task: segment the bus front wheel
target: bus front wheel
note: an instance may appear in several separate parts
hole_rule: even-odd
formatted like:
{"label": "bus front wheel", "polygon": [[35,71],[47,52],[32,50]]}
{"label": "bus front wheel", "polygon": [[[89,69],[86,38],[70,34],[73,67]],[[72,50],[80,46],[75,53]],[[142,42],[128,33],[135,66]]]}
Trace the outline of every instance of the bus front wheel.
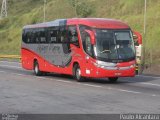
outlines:
{"label": "bus front wheel", "polygon": [[75,79],[79,82],[85,81],[84,80],[84,79],[81,75],[81,70],[78,64],[75,64],[73,70],[73,75]]}
{"label": "bus front wheel", "polygon": [[109,78],[109,82],[113,83],[117,82],[118,78],[119,77],[109,77],[108,80]]}
{"label": "bus front wheel", "polygon": [[37,61],[35,61],[34,64],[34,72],[36,76],[38,76],[42,75],[42,73],[39,69],[39,65]]}

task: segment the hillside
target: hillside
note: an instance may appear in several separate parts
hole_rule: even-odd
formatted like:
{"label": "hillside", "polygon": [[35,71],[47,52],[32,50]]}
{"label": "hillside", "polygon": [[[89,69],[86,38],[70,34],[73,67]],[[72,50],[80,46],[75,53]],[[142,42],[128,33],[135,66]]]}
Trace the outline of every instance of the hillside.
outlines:
{"label": "hillside", "polygon": [[[93,17],[108,18],[112,18],[119,19],[129,24],[133,30],[139,31],[142,35],[143,34],[144,0],[47,0],[46,7],[47,5],[46,12],[46,21],[49,21],[60,18],[85,17]],[[8,18],[0,20],[0,54],[20,54],[21,36],[22,27],[27,24],[31,24],[38,23],[43,21],[43,0],[8,0]],[[156,63],[160,62],[160,26],[160,0],[147,0],[147,33],[145,42],[146,46],[146,50],[147,62],[150,62],[150,59],[154,58],[152,62]],[[1,7],[2,0],[0,0],[0,5]],[[74,1],[78,1],[77,5]]]}

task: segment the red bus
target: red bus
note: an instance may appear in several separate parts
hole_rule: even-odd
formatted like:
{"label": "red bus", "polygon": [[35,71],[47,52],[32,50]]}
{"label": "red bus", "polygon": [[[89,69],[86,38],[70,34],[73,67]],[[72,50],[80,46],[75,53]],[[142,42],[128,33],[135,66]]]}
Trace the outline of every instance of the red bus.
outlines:
{"label": "red bus", "polygon": [[83,78],[108,78],[110,82],[115,82],[120,77],[135,77],[135,50],[133,36],[131,29],[128,25],[120,21],[111,19],[95,18],[74,18],[72,19],[59,19],[54,21],[32,25],[24,26],[23,30],[22,39],[22,47],[21,51],[22,59],[22,67],[28,70],[34,70],[35,75],[42,75],[47,72],[63,74],[73,75],[77,81],[81,81],[86,80]]}

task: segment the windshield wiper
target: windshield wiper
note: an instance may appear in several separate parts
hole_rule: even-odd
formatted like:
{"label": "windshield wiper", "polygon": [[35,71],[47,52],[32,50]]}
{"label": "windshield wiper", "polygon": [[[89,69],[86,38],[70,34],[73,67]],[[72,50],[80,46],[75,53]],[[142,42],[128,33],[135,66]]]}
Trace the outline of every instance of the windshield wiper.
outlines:
{"label": "windshield wiper", "polygon": [[98,52],[100,53],[109,52],[111,53],[111,51],[107,49],[102,51]]}

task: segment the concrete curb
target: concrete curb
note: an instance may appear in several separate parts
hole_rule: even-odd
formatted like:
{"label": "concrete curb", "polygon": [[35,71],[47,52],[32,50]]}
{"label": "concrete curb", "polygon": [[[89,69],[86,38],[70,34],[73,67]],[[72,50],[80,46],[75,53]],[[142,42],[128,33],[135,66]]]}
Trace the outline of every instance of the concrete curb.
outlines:
{"label": "concrete curb", "polygon": [[4,58],[17,59],[21,59],[20,55],[0,55],[0,58]]}

